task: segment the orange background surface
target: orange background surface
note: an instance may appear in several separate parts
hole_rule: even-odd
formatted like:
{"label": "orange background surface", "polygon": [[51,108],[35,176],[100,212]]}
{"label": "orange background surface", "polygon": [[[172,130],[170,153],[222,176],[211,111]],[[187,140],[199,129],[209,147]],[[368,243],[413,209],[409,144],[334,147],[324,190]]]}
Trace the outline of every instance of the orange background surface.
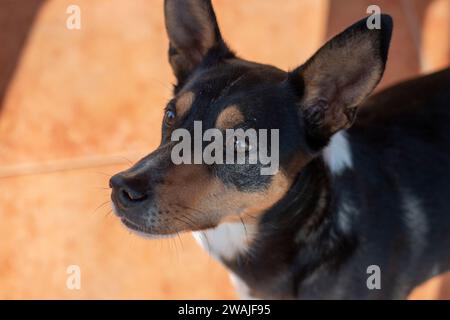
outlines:
{"label": "orange background surface", "polygon": [[[162,0],[0,0],[0,299],[68,298],[143,298],[162,299],[183,298],[232,299],[236,297],[224,269],[197,246],[190,235],[183,235],[179,238],[155,241],[143,240],[125,230],[110,212],[108,184],[109,176],[126,167],[156,147],[159,141],[162,110],[171,93],[172,74],[166,59],[167,40],[163,23]],[[376,3],[383,11],[393,15],[396,25],[390,59],[382,87],[416,75],[436,70],[450,64],[450,0],[389,0],[377,1],[355,0],[213,0],[224,38],[242,57],[287,68],[293,68],[305,61],[327,38],[366,15],[366,6]],[[450,298],[450,276],[433,279],[413,292],[411,298]],[[67,30],[66,25],[66,9],[71,3],[81,7],[81,30]],[[78,265],[81,269],[81,290],[69,290],[66,286],[67,275],[66,270],[69,265]]]}

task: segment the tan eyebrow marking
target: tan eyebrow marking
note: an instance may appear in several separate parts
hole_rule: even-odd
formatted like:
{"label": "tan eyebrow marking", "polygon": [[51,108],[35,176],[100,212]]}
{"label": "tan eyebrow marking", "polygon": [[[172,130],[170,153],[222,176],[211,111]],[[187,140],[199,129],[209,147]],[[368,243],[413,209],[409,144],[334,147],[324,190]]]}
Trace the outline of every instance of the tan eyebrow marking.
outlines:
{"label": "tan eyebrow marking", "polygon": [[216,127],[220,129],[227,129],[232,128],[241,123],[244,122],[245,118],[243,114],[239,109],[237,105],[233,105],[229,106],[220,113],[216,121]]}
{"label": "tan eyebrow marking", "polygon": [[184,93],[177,99],[175,105],[177,116],[181,117],[187,113],[187,112],[191,107],[195,98],[195,94],[193,92],[189,91]]}

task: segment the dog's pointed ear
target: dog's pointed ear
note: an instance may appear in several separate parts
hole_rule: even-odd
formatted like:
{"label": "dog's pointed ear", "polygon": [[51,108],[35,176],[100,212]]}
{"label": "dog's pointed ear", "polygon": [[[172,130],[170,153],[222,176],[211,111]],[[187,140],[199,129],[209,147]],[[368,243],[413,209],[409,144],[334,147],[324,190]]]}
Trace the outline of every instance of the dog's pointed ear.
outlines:
{"label": "dog's pointed ear", "polygon": [[166,29],[170,40],[169,53],[169,61],[172,67],[174,73],[179,83],[182,83],[189,75],[203,60],[210,50],[214,48],[225,47],[220,32],[212,5],[210,0],[165,0],[164,7]]}
{"label": "dog's pointed ear", "polygon": [[381,15],[374,18],[379,18],[380,24],[379,28],[369,29],[367,19],[359,21],[329,41],[309,60],[303,65],[289,74],[290,85],[294,86],[300,98],[299,102],[300,112],[304,119],[308,137],[316,147],[320,148],[327,144],[330,137],[338,131],[349,127],[354,121],[358,105],[368,96],[380,81],[384,72],[393,25],[391,17],[387,15]]}

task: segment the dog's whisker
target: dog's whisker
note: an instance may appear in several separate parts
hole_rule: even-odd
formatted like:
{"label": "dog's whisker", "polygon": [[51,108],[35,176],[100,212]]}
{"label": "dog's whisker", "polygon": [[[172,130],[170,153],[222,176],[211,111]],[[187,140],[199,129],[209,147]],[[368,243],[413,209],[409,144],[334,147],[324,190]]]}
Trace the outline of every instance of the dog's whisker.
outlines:
{"label": "dog's whisker", "polygon": [[245,232],[246,239],[247,241],[249,240],[248,236],[247,227],[246,229],[246,224],[245,224],[241,215],[239,215],[239,218],[241,222]]}
{"label": "dog's whisker", "polygon": [[105,187],[92,187],[95,189],[109,191],[111,190],[111,188]]}
{"label": "dog's whisker", "polygon": [[135,164],[132,162],[134,161],[132,161],[126,157],[124,156],[119,156],[120,158],[126,161],[131,165]]}
{"label": "dog's whisker", "polygon": [[108,200],[104,202],[94,209],[92,213],[98,212],[96,211],[103,207],[109,203],[110,203],[110,200]]}
{"label": "dog's whisker", "polygon": [[181,247],[182,250],[184,250],[184,249],[181,237],[179,232],[177,230],[176,232],[177,236],[179,240]]}
{"label": "dog's whisker", "polygon": [[185,205],[181,205],[177,204],[175,205],[181,208],[186,209],[199,213],[206,215],[208,214],[208,213],[199,209],[193,208]]}
{"label": "dog's whisker", "polygon": [[113,209],[111,208],[106,214],[106,216],[108,216],[112,214]]}
{"label": "dog's whisker", "polygon": [[97,172],[99,171],[95,172],[93,172],[97,174],[106,176],[110,178],[114,175],[102,172]]}
{"label": "dog's whisker", "polygon": [[183,218],[190,222],[192,229],[194,229],[194,230],[198,228],[197,223],[194,222],[191,218],[186,215],[182,215]]}
{"label": "dog's whisker", "polygon": [[188,220],[184,220],[182,219],[187,219],[187,217],[183,216],[177,217],[176,215],[174,218],[179,221],[181,222],[189,228],[191,229],[195,229],[196,228],[194,223],[192,221]]}

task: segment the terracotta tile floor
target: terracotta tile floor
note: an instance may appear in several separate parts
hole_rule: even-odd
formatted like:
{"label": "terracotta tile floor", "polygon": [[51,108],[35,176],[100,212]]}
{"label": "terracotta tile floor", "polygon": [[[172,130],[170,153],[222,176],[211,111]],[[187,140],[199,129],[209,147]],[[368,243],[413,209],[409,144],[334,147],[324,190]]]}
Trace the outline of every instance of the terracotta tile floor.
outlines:
{"label": "terracotta tile floor", "polygon": [[[166,60],[167,41],[163,24],[162,1],[82,0],[1,0],[0,5],[0,183],[0,298],[235,298],[224,269],[197,247],[189,234],[170,240],[148,241],[129,234],[109,212],[108,204],[101,206],[110,197],[107,188],[108,176],[124,168],[150,151],[158,144],[162,108],[170,96],[172,76]],[[282,6],[275,0],[250,0],[242,1],[214,0],[215,6],[225,38],[241,56],[291,69],[306,60],[326,38],[365,15],[366,0],[284,0]],[[420,72],[433,70],[449,64],[449,0],[410,1],[407,9],[402,1],[373,1],[394,15],[398,21],[393,51],[384,86]],[[432,280],[429,284],[413,293],[414,298],[450,298],[449,281]],[[69,31],[65,27],[66,9],[69,4],[80,5],[82,17],[82,30]],[[66,285],[66,267],[73,264],[80,266],[82,275],[81,290],[67,290]],[[408,19],[419,19],[419,29],[406,27]]]}
{"label": "terracotta tile floor", "polygon": [[[189,235],[171,240],[157,241],[144,240],[128,233],[110,213],[110,208],[106,205],[98,207],[109,198],[108,190],[104,189],[108,174],[124,168],[124,166],[110,166],[45,174],[29,175],[4,179],[0,187],[0,201],[2,205],[2,220],[7,222],[0,225],[0,234],[7,235],[0,244],[1,298],[193,298],[234,298],[225,272],[197,246]],[[70,265],[78,265],[81,269],[81,291],[66,289],[66,268]],[[13,191],[20,192],[20,202]]]}

